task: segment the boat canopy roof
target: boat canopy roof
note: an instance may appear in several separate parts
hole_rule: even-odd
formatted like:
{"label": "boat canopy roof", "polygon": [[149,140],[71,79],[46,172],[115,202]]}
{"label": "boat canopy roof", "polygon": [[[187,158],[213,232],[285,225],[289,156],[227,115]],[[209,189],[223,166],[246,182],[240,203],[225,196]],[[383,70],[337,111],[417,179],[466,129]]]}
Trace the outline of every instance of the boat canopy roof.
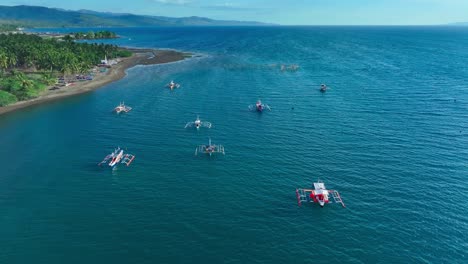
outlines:
{"label": "boat canopy roof", "polygon": [[313,183],[315,190],[319,190],[321,189],[325,190],[326,189],[324,185],[324,183],[320,182],[316,182],[318,183]]}
{"label": "boat canopy roof", "polygon": [[321,195],[319,194],[326,196],[329,194],[328,190],[322,189],[316,190],[318,189],[314,190],[314,194],[317,195]]}

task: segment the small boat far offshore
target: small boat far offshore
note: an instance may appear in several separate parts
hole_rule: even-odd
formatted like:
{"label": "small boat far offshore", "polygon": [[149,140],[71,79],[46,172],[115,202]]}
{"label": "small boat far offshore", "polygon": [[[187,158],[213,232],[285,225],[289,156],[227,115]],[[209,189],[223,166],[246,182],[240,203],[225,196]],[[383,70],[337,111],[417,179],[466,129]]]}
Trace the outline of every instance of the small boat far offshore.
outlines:
{"label": "small boat far offshore", "polygon": [[255,105],[250,105],[249,108],[251,111],[263,112],[263,110],[268,109],[266,110],[271,110],[271,108],[266,104],[264,104],[260,101],[262,100],[258,100]]}
{"label": "small boat far offshore", "polygon": [[118,114],[122,112],[125,112],[126,113],[132,110],[132,108],[128,106],[125,105],[124,102],[121,102],[118,106],[114,108],[114,111]]}
{"label": "small boat far offshore", "polygon": [[210,122],[204,121],[202,122],[199,117],[198,115],[196,120],[192,122],[188,122],[185,126],[185,128],[190,127],[196,127],[198,130],[201,127],[211,128],[212,124]]}
{"label": "small boat far offshore", "polygon": [[180,86],[180,84],[176,83],[172,80],[171,81],[171,82],[166,85],[166,86],[172,90],[176,88],[179,88]]}
{"label": "small boat far offshore", "polygon": [[324,93],[322,92],[326,92],[327,88],[328,87],[324,84],[321,84],[320,91],[320,92]]}

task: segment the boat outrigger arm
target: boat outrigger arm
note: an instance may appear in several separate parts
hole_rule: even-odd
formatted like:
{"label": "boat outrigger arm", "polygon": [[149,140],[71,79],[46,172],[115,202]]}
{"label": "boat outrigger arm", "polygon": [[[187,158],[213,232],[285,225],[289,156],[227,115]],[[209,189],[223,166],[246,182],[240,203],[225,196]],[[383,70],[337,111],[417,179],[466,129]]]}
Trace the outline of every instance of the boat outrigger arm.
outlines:
{"label": "boat outrigger arm", "polygon": [[127,165],[125,166],[129,166],[135,158],[136,157],[132,154],[125,154],[121,162],[121,163]]}
{"label": "boat outrigger arm", "polygon": [[[314,202],[312,197],[315,193],[315,190],[307,189],[296,189],[296,194],[298,202],[298,205],[301,206],[303,202]],[[342,207],[346,207],[340,196],[339,192],[335,190],[327,190],[333,199],[334,202],[342,205]]]}

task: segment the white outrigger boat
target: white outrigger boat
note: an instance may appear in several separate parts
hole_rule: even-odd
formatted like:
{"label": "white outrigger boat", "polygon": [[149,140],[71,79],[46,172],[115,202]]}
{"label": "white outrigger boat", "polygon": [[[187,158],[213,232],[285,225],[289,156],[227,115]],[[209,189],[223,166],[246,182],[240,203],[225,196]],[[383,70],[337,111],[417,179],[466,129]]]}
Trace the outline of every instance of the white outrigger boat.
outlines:
{"label": "white outrigger boat", "polygon": [[211,143],[211,137],[209,140],[209,144],[207,145],[200,145],[196,148],[195,153],[195,155],[198,155],[199,151],[201,153],[209,154],[207,155],[212,156],[212,154],[219,153],[225,155],[224,146],[220,145],[215,145]]}
{"label": "white outrigger boat", "polygon": [[132,107],[127,106],[123,103],[125,102],[122,102],[118,105],[120,106],[115,107],[114,110],[117,114],[122,113],[120,112],[124,112],[126,113],[132,110]]}
{"label": "white outrigger boat", "polygon": [[123,150],[119,147],[118,147],[111,153],[104,158],[98,165],[100,166],[107,163],[108,165],[109,166],[113,168],[120,163],[124,164],[127,166],[129,166],[135,158],[136,157],[132,154],[125,154]]}
{"label": "white outrigger boat", "polygon": [[196,120],[192,122],[188,122],[185,126],[185,128],[192,127],[196,127],[198,130],[201,127],[211,128],[212,124],[210,122],[204,121],[202,122],[199,117],[198,115]]}
{"label": "white outrigger boat", "polygon": [[180,86],[180,84],[176,83],[172,80],[171,81],[168,85],[167,83],[167,87],[168,87],[172,90],[176,88],[179,88]]}

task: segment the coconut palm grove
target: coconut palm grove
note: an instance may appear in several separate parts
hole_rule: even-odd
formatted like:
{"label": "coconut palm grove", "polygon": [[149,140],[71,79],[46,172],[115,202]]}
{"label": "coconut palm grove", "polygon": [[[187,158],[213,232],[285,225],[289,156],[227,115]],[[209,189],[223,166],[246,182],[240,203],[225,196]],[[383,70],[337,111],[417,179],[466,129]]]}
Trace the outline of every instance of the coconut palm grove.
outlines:
{"label": "coconut palm grove", "polygon": [[31,34],[10,34],[0,34],[0,106],[4,106],[18,101],[31,99],[37,97],[47,86],[55,83],[58,76],[77,73],[86,73],[102,59],[106,56],[110,58],[123,57],[127,57],[131,55],[129,51],[120,49],[116,46],[107,44],[85,43],[74,42],[74,38],[66,37],[62,39],[50,38],[45,38]]}

